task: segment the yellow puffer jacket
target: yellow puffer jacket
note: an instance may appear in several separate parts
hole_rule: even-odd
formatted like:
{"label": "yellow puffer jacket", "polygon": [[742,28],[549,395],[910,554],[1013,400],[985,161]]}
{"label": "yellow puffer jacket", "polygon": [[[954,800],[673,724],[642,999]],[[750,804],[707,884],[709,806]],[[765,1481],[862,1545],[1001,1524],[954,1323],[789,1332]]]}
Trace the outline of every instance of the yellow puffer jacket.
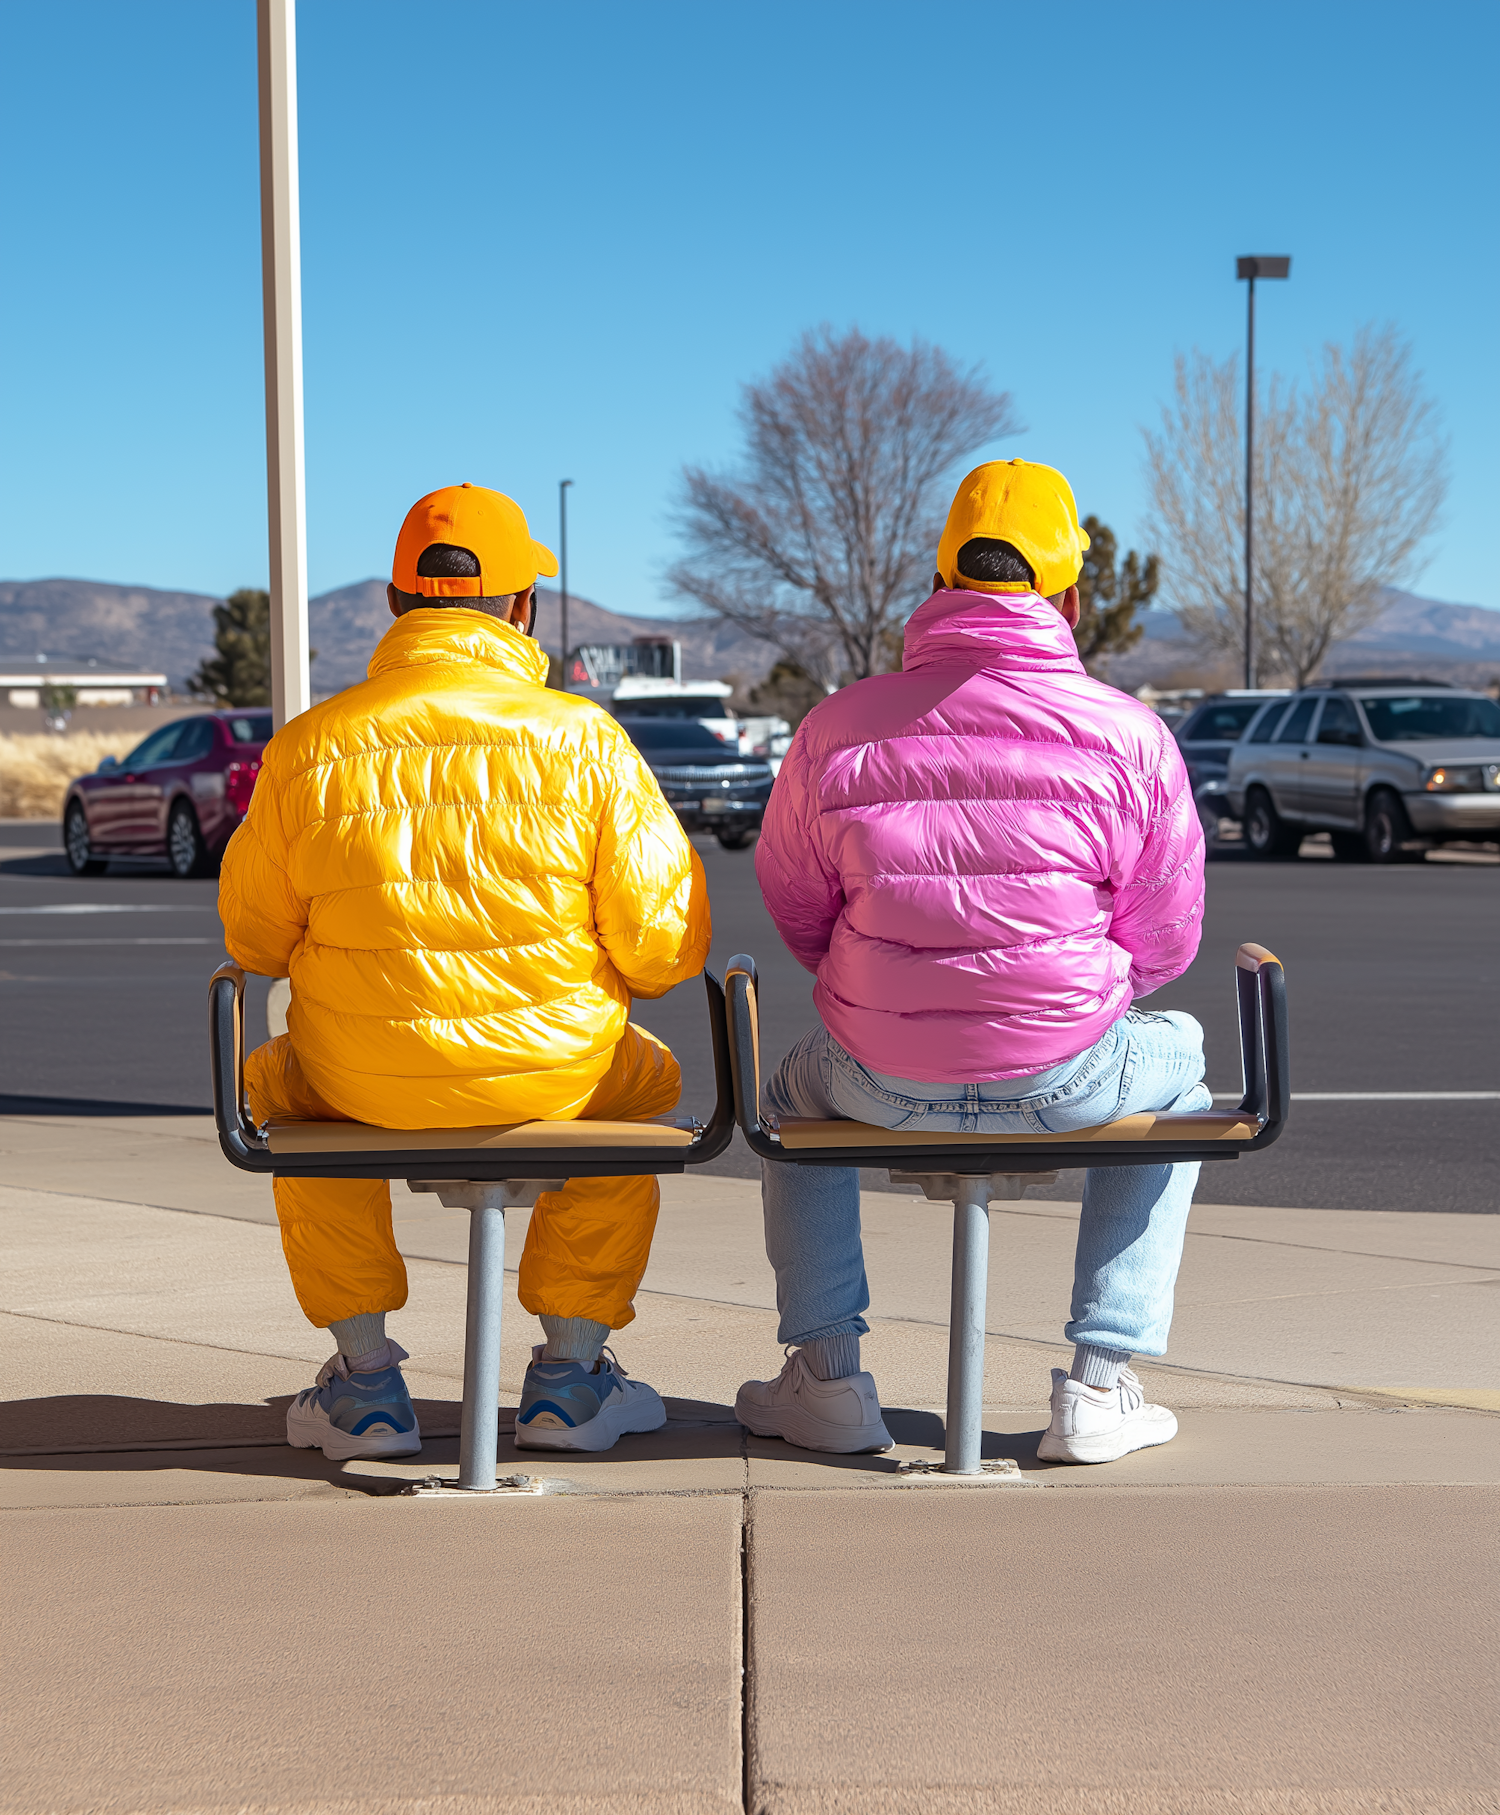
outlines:
{"label": "yellow puffer jacket", "polygon": [[229,951],[250,972],[292,977],[291,1042],[309,1084],[348,1117],[389,1127],[462,1126],[577,1113],[605,1073],[634,996],[655,997],[702,970],[711,932],[703,867],[634,746],[615,720],[594,704],[547,689],[544,651],[509,625],[476,611],[446,607],[409,611],[382,638],[363,682],[295,719],[268,744],[250,809],[225,852],[219,902]]}

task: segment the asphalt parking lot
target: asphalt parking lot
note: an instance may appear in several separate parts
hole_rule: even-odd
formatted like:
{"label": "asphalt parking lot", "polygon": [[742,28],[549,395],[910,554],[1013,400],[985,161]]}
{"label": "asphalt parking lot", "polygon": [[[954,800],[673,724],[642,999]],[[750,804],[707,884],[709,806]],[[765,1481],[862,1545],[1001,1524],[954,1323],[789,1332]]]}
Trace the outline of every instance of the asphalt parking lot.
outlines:
{"label": "asphalt parking lot", "polygon": [[[1376,868],[1315,859],[1260,865],[1230,849],[1210,863],[1207,924],[1199,958],[1185,977],[1149,1002],[1189,1010],[1205,1025],[1210,1088],[1228,1095],[1240,1087],[1231,961],[1238,943],[1253,939],[1275,950],[1287,969],[1293,1048],[1293,1116],[1286,1135],[1267,1154],[1205,1169],[1199,1201],[1317,1208],[1496,1212],[1500,1151],[1500,976],[1495,930],[1500,921],[1500,864],[1434,861]],[[117,865],[101,879],[70,876],[50,822],[0,824],[0,1110],[89,1114],[128,1105],[201,1111],[209,1107],[205,1021],[206,979],[223,952],[213,881],[180,883],[157,867]],[[737,950],[754,954],[762,977],[763,1048],[768,1065],[812,1023],[811,980],[784,951],[758,898],[751,849],[733,854],[699,840],[715,908],[714,969]],[[697,980],[639,1009],[639,1019],[670,1042],[684,1064],[686,1107],[706,1111],[713,1093],[702,986]],[[750,1177],[758,1164],[739,1142],[710,1170]],[[262,983],[252,999],[250,1026],[261,1026]],[[1065,1174],[1055,1194],[1077,1193],[1079,1177]]]}

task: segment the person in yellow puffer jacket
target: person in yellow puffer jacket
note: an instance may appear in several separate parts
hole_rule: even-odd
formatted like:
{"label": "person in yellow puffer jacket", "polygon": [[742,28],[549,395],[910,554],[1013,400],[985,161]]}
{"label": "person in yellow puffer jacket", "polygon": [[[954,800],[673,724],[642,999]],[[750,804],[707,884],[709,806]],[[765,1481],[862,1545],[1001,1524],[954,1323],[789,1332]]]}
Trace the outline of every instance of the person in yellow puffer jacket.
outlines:
{"label": "person in yellow puffer jacket", "polygon": [[[536,576],[558,571],[509,497],[468,483],[430,493],[409,512],[398,538],[389,597],[395,622],[375,650],[366,680],[293,720],[268,744],[249,810],[224,854],[219,904],[229,953],[250,972],[292,979],[287,1032],[248,1055],[246,1089],[256,1119],[352,1119],[394,1128],[479,1126],[537,1117],[643,1119],[671,1110],[680,1095],[680,1069],[665,1045],[628,1020],[632,997],[656,997],[702,970],[711,932],[703,867],[626,732],[596,704],[546,688],[548,658],[532,637]],[[548,1338],[526,1376],[516,1441],[538,1447],[605,1449],[624,1431],[658,1428],[666,1412],[652,1388],[628,1378],[602,1349],[609,1332],[630,1323],[660,1204],[655,1178],[577,1179],[537,1200],[520,1265],[520,1297]],[[288,1410],[288,1441],[338,1458],[415,1453],[421,1434],[385,1319],[408,1293],[385,1181],[276,1179],[275,1196],[285,1255],[302,1310],[336,1339],[337,1352]]]}

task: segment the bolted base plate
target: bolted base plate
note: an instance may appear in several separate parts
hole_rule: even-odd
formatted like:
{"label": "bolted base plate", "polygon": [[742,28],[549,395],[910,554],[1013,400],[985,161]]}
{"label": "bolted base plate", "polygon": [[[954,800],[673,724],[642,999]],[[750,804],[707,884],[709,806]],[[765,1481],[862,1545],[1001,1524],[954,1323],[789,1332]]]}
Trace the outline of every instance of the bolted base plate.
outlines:
{"label": "bolted base plate", "polygon": [[461,1488],[455,1478],[432,1475],[406,1485],[400,1491],[401,1497],[497,1498],[538,1496],[557,1489],[564,1484],[552,1479],[521,1474],[498,1476],[493,1488]]}
{"label": "bolted base plate", "polygon": [[921,1460],[906,1461],[899,1464],[897,1472],[903,1483],[920,1484],[974,1485],[1034,1487],[1038,1484],[1024,1476],[1015,1460],[1007,1458],[981,1461],[978,1473],[972,1474],[948,1473],[941,1462]]}

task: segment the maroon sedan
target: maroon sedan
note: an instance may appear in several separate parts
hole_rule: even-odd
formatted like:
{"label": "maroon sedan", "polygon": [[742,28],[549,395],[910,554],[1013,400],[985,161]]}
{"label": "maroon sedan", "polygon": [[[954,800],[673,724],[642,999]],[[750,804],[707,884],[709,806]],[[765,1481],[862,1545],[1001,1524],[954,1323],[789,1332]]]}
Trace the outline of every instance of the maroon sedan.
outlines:
{"label": "maroon sedan", "polygon": [[166,857],[174,873],[185,878],[210,874],[248,807],[264,748],[272,733],[271,712],[257,709],[229,710],[194,715],[155,730],[122,761],[106,756],[98,771],[72,781],[64,806],[63,841],[70,868],[77,875],[100,873],[110,857]]}

